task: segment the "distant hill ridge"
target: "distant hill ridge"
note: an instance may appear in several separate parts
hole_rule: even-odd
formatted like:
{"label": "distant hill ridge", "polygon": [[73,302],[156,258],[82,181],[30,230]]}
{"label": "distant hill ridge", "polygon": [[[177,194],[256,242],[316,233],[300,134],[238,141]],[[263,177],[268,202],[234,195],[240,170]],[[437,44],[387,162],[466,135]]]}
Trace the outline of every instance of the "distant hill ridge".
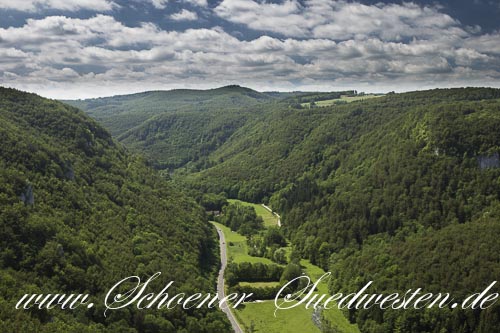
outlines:
{"label": "distant hill ridge", "polygon": [[254,90],[236,85],[232,85],[219,88],[206,90],[177,89],[168,91],[152,91],[128,95],[64,102],[83,109],[92,117],[99,121],[121,141],[125,143],[131,148],[144,153],[152,160],[156,161],[156,166],[160,168],[176,168],[190,161],[204,156],[222,143],[240,126],[244,123],[247,117],[252,116],[254,108],[260,104],[273,101],[277,98]]}
{"label": "distant hill ridge", "polygon": [[230,85],[209,89],[192,89],[182,88],[167,90],[152,90],[129,94],[124,94],[93,98],[72,100],[60,100],[63,102],[70,104],[85,102],[89,103],[94,102],[102,102],[105,100],[128,100],[137,98],[141,98],[153,96],[170,97],[180,97],[178,96],[200,99],[209,98],[226,94],[240,94],[269,99],[269,96],[265,93],[259,92],[250,88],[244,87],[237,85]]}

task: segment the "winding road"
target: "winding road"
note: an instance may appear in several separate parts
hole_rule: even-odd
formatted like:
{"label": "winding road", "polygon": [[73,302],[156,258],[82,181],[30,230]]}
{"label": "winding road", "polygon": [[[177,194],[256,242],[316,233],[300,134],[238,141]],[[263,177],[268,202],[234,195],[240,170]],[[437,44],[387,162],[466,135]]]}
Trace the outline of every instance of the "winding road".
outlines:
{"label": "winding road", "polygon": [[[220,248],[221,266],[218,277],[217,284],[217,292],[220,300],[225,296],[224,279],[224,272],[227,265],[227,257],[225,240],[224,235],[222,231],[219,227],[215,226],[217,230],[219,237]],[[243,331],[239,325],[235,317],[231,311],[229,307],[222,310],[227,316],[232,326],[235,333],[243,333]]]}

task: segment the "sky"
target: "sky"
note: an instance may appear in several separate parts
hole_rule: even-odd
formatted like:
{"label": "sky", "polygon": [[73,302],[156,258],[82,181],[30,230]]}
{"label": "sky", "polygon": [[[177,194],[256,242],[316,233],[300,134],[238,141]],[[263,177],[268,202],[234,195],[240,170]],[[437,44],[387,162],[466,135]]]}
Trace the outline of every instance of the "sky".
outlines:
{"label": "sky", "polygon": [[0,85],[38,93],[46,97],[64,99],[98,97],[152,90],[183,88],[204,89],[236,84],[262,91],[329,91],[351,89],[368,92],[408,91],[442,87],[473,86],[500,86],[500,0],[418,0],[412,1],[348,0],[129,0],[0,0]]}

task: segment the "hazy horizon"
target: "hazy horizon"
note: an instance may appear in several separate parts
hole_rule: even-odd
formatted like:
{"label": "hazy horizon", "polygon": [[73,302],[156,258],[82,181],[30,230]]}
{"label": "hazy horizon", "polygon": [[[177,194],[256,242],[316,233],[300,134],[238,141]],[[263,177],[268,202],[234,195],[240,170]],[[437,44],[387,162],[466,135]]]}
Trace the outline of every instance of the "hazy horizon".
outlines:
{"label": "hazy horizon", "polygon": [[16,87],[2,86],[6,88],[12,88],[31,93],[34,93],[43,97],[58,100],[81,100],[103,98],[108,98],[112,97],[130,95],[153,92],[165,92],[179,90],[188,90],[199,91],[214,90],[230,86],[239,86],[243,88],[248,88],[261,93],[269,93],[273,92],[286,93],[299,92],[303,93],[328,92],[333,92],[353,90],[357,91],[358,93],[377,94],[386,94],[390,92],[401,93],[438,89],[473,88],[489,88],[500,89],[500,86],[475,86],[471,85],[455,86],[427,87],[420,89],[414,89],[402,90],[394,89],[385,91],[374,89],[373,91],[360,89],[355,87],[347,88],[316,90],[287,90],[271,89],[261,90],[235,83],[236,84],[221,85],[205,88],[192,88],[178,87],[162,89],[132,90],[129,92],[110,94],[103,93],[96,96],[67,98],[51,94],[47,95],[34,91],[27,90]]}

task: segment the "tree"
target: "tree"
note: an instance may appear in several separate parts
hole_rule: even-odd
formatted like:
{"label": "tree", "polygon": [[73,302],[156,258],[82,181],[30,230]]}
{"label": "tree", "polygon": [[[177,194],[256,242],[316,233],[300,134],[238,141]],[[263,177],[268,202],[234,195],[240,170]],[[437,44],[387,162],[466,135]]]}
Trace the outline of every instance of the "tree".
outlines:
{"label": "tree", "polygon": [[[300,266],[294,263],[289,263],[285,268],[281,276],[280,281],[281,284],[285,284],[290,281],[302,275],[302,271]],[[298,285],[298,281],[295,281],[292,285],[293,288],[296,288]]]}
{"label": "tree", "polygon": [[280,247],[285,247],[287,244],[286,240],[283,234],[281,229],[278,227],[274,226],[268,228],[264,237],[265,242],[266,246],[269,246],[276,245]]}
{"label": "tree", "polygon": [[284,248],[280,248],[276,250],[273,255],[273,260],[279,264],[287,264],[286,251]]}

